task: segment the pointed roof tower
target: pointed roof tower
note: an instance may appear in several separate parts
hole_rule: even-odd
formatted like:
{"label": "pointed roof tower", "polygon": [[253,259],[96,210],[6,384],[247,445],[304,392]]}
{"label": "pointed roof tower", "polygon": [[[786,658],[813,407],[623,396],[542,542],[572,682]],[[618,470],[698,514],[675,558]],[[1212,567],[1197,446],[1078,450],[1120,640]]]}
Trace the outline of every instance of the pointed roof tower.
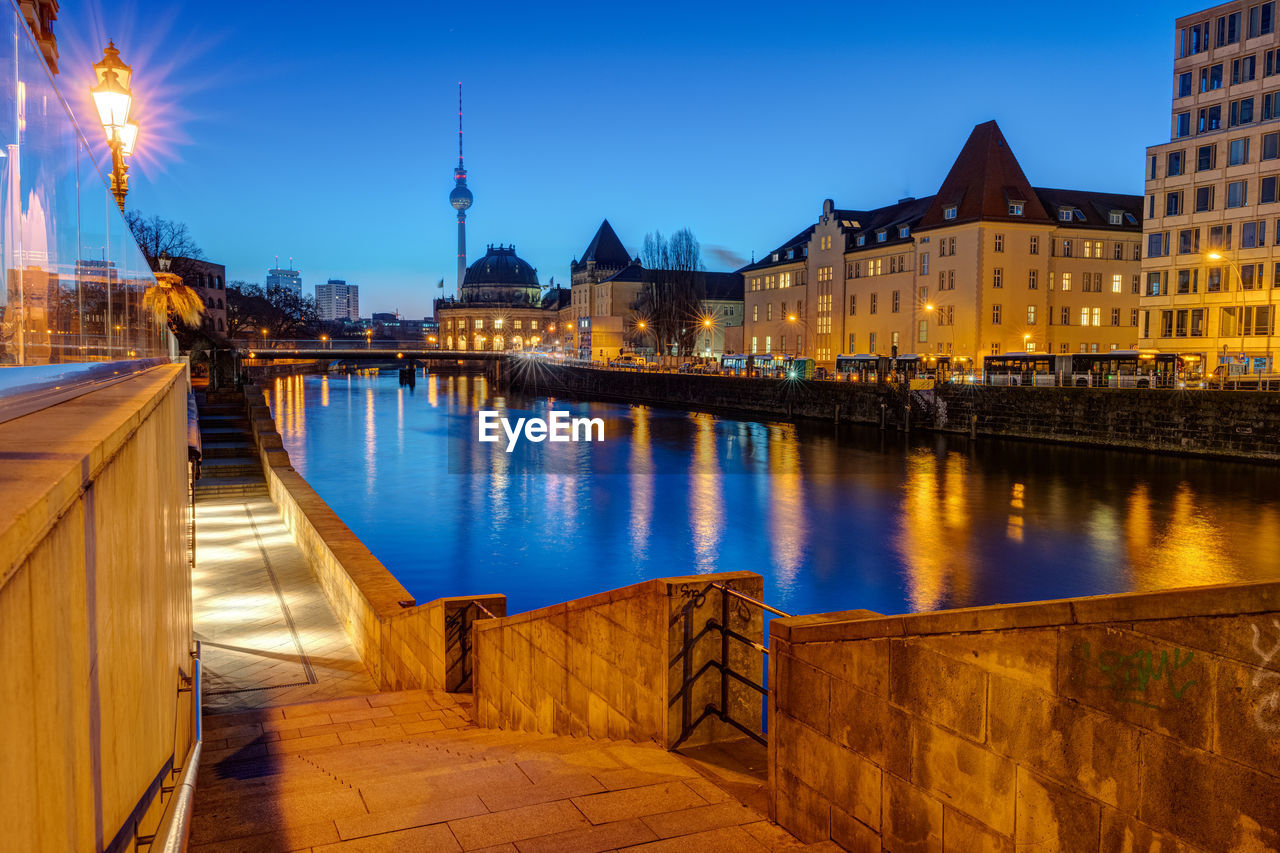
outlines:
{"label": "pointed roof tower", "polygon": [[[996,122],[989,121],[974,128],[929,208],[915,230],[922,230],[982,220],[1039,222],[1043,223],[1052,221],[1027,179]],[[1011,214],[1011,206],[1021,203],[1022,215]],[[954,217],[946,218],[946,210],[951,207],[956,208]]]}
{"label": "pointed roof tower", "polygon": [[631,258],[606,218],[599,228],[580,260],[580,265],[589,261],[594,261],[597,267],[606,268],[624,268],[631,263]]}

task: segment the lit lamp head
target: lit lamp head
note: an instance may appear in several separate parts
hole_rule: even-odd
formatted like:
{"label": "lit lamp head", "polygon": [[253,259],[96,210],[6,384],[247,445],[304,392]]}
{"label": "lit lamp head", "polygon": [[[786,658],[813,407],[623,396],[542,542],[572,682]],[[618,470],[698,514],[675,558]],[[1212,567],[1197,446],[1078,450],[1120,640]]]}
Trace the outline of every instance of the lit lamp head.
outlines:
{"label": "lit lamp head", "polygon": [[1213,252],[1209,252],[1205,255],[1209,260],[1213,260],[1215,261],[1223,259],[1223,255],[1218,252],[1214,251]]}
{"label": "lit lamp head", "polygon": [[123,63],[113,42],[109,42],[102,60],[94,65],[98,83],[91,90],[101,123],[109,141],[119,138],[122,148],[127,144],[126,154],[131,153],[137,136],[137,125],[128,121],[132,98],[130,86],[132,72],[131,67]]}

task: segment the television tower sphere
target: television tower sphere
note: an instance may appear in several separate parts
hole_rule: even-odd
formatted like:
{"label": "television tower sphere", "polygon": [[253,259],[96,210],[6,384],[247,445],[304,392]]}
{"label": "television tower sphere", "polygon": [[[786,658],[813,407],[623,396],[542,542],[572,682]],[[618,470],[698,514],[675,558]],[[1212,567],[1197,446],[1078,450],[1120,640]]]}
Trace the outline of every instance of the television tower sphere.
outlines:
{"label": "television tower sphere", "polygon": [[472,193],[466,185],[460,182],[450,193],[450,202],[452,207],[457,210],[462,211],[467,209],[472,206],[473,201],[473,197]]}

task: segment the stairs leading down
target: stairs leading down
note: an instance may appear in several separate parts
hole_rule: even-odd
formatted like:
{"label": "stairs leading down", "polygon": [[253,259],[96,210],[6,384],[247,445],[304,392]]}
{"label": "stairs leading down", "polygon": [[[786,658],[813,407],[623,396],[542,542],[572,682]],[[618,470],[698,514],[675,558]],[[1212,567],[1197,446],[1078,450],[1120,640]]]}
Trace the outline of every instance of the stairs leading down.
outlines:
{"label": "stairs leading down", "polygon": [[194,486],[196,500],[218,498],[267,495],[267,487],[245,409],[244,396],[234,392],[197,393],[197,407],[203,452],[200,478]]}

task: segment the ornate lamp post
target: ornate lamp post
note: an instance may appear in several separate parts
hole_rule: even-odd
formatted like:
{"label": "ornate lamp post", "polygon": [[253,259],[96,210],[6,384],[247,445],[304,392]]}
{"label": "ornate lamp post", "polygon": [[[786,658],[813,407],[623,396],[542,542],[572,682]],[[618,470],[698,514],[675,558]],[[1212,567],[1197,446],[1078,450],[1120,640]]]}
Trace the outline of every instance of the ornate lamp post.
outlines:
{"label": "ornate lamp post", "polygon": [[132,69],[120,60],[119,52],[110,41],[102,60],[94,65],[98,83],[91,91],[112,155],[111,190],[122,213],[128,189],[128,165],[124,160],[133,153],[139,131],[138,124],[129,120],[132,96],[130,88]]}

